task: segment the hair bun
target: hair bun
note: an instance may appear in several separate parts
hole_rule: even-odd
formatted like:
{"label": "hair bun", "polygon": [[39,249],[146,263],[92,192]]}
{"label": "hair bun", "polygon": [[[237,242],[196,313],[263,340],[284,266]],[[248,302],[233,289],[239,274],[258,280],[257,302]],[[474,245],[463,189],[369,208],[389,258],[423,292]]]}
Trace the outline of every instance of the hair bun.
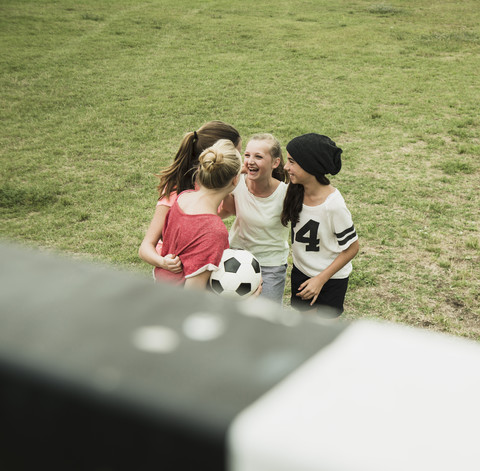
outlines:
{"label": "hair bun", "polygon": [[198,168],[196,173],[198,181],[200,185],[210,189],[218,189],[223,188],[231,183],[232,179],[239,174],[242,165],[240,153],[230,140],[223,139],[218,141],[212,146],[208,148],[200,155]]}
{"label": "hair bun", "polygon": [[200,156],[199,164],[204,170],[208,172],[212,172],[217,165],[223,161],[223,153],[218,150],[213,148],[210,148]]}

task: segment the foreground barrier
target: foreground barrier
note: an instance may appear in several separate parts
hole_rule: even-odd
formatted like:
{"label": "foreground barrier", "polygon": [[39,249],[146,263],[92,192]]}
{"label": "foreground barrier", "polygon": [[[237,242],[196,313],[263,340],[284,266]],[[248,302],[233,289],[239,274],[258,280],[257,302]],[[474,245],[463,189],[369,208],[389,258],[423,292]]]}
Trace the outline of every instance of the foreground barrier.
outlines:
{"label": "foreground barrier", "polygon": [[210,294],[191,292],[160,284],[126,273],[6,244],[0,245],[0,469],[99,470],[291,471],[480,470],[479,430],[480,418],[480,344],[404,327],[371,322],[328,322],[303,317],[259,299],[236,304]]}

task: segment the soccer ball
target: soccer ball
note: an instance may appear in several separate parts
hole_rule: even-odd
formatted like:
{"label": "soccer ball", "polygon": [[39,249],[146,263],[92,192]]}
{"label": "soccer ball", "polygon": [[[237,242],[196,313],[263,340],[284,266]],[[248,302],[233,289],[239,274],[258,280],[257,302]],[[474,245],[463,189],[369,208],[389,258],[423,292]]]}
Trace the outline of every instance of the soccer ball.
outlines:
{"label": "soccer ball", "polygon": [[226,249],[223,254],[219,267],[217,271],[212,272],[210,279],[210,287],[215,294],[225,297],[241,299],[248,297],[256,291],[261,281],[261,271],[259,262],[251,253],[245,250],[231,249]]}

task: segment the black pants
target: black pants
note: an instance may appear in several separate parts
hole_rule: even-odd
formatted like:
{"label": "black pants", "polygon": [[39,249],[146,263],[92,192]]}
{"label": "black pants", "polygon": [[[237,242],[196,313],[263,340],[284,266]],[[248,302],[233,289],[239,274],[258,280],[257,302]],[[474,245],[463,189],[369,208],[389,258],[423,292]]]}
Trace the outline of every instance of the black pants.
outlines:
{"label": "black pants", "polygon": [[297,268],[293,266],[291,274],[291,306],[295,309],[301,311],[305,311],[317,309],[320,315],[327,317],[339,317],[344,311],[343,305],[348,285],[349,278],[337,279],[331,279],[326,282],[313,306],[310,306],[312,299],[304,300],[297,296],[299,286],[311,277],[304,274]]}

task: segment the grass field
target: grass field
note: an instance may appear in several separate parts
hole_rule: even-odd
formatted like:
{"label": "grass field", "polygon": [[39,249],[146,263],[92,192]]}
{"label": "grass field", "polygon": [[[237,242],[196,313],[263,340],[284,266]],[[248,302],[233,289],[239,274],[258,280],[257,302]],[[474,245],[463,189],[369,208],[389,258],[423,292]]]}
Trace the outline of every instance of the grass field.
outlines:
{"label": "grass field", "polygon": [[183,134],[214,118],[235,124],[246,141],[253,132],[273,132],[284,145],[296,135],[314,131],[329,135],[344,149],[342,170],[331,182],[341,190],[352,213],[362,246],[356,259],[346,303],[346,317],[383,319],[480,340],[480,89],[477,82],[480,65],[480,11],[477,0],[395,1],[380,3],[364,0],[268,0],[144,1],[2,0],[0,7],[1,118],[0,139],[1,171],[0,205],[2,238],[71,254],[78,258],[96,260],[150,275],[150,268],[138,259],[137,250],[152,215],[157,195],[155,172],[171,161]]}

